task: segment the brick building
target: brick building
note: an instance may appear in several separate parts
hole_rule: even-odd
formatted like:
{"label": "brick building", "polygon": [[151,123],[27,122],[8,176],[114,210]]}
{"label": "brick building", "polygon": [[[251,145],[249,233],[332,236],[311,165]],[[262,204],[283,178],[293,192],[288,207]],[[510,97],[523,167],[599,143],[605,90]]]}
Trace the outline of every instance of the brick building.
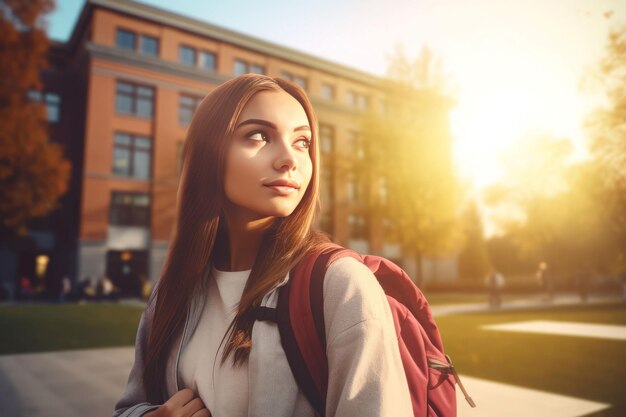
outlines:
{"label": "brick building", "polygon": [[142,274],[153,281],[159,278],[173,224],[181,152],[188,123],[199,100],[216,86],[234,76],[249,72],[290,78],[306,90],[318,114],[322,157],[322,195],[323,211],[319,226],[342,244],[358,250],[382,254],[403,264],[399,245],[383,241],[384,215],[373,215],[366,202],[384,194],[384,186],[365,176],[355,174],[349,167],[358,165],[364,148],[359,133],[361,119],[366,111],[385,111],[385,102],[378,77],[313,56],[229,30],[149,6],[125,0],[87,0],[68,42],[54,44],[50,53],[52,68],[44,72],[45,96],[51,121],[51,139],[63,142],[73,163],[73,174],[70,192],[62,201],[63,209],[49,217],[47,233],[54,243],[46,246],[45,239],[35,238],[39,247],[16,269],[29,269],[37,251],[43,251],[57,259],[58,267],[49,271],[51,286],[58,285],[61,275],[70,275],[74,281],[107,275],[127,294],[137,294]]}

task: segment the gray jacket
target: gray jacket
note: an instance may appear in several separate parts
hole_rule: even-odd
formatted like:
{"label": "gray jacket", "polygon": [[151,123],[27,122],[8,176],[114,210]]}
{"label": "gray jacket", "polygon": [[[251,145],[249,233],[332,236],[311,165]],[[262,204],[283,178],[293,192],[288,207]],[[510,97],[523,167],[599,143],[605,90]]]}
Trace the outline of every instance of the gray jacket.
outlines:
{"label": "gray jacket", "polygon": [[[371,271],[364,265],[352,258],[340,258],[328,268],[324,284],[324,306],[329,374],[326,409],[326,416],[412,416],[411,400],[400,356],[393,322],[386,297]],[[260,321],[255,323],[252,334],[252,348],[248,362],[249,382],[248,417],[270,416],[275,417],[315,417],[315,412],[296,383],[281,345],[279,332],[275,322]],[[143,360],[142,353],[154,312],[154,302],[150,300],[142,316],[137,333],[135,359],[125,392],[115,406],[113,417],[138,417],[160,406],[147,402],[141,376]],[[168,359],[164,387],[169,397],[185,387],[181,384],[178,366],[180,355],[194,333],[204,306],[204,297],[199,296],[192,301],[182,333]],[[262,306],[276,307],[279,286],[263,297]],[[281,285],[288,281],[288,275]]]}

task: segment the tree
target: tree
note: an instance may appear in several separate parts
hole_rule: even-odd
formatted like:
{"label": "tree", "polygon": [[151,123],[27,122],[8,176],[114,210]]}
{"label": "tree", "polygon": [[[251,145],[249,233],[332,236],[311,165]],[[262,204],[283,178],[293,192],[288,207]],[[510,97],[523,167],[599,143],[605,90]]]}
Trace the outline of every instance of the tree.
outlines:
{"label": "tree", "polygon": [[462,250],[459,255],[458,264],[460,278],[465,281],[472,282],[482,282],[491,267],[483,232],[483,225],[479,210],[476,204],[472,203],[465,212],[463,216],[463,223],[465,234],[465,243]]}
{"label": "tree", "polygon": [[581,271],[607,271],[615,250],[615,244],[609,233],[610,224],[599,197],[597,184],[601,181],[601,174],[594,160],[572,164],[567,162],[571,151],[571,145],[568,140],[552,138],[548,135],[528,136],[511,150],[506,162],[508,176],[503,182],[487,190],[487,204],[504,207],[505,214],[500,220],[501,229],[516,245],[524,263],[536,264],[541,261],[547,261],[553,271],[562,277],[572,276]]}
{"label": "tree", "polygon": [[47,127],[45,123],[45,109],[41,103],[31,102],[27,98],[28,91],[41,89],[40,72],[47,65],[45,56],[49,43],[42,27],[42,16],[53,9],[53,0],[5,0],[0,5],[0,88],[0,228],[22,235],[26,234],[28,220],[46,215],[56,208],[58,199],[66,192],[70,173],[70,164],[63,156],[63,150],[58,144],[48,142]]}
{"label": "tree", "polygon": [[550,264],[554,259],[548,259],[557,238],[556,223],[564,207],[556,203],[555,197],[566,191],[568,187],[566,179],[567,163],[572,151],[571,141],[564,139],[559,139],[545,133],[524,135],[503,157],[503,164],[505,168],[505,177],[501,182],[490,187],[485,192],[485,203],[494,208],[494,219],[502,232],[514,234],[523,254],[529,258],[537,260],[547,260]]}
{"label": "tree", "polygon": [[599,197],[607,211],[607,215],[611,218],[613,227],[613,235],[617,242],[620,249],[616,261],[620,266],[622,273],[626,273],[626,25],[609,33],[605,56],[599,64],[599,74],[600,86],[604,89],[606,97],[606,105],[595,110],[588,120],[587,125],[590,136],[590,148],[600,174],[600,180],[596,185],[601,192]]}
{"label": "tree", "polygon": [[383,84],[387,104],[385,113],[371,111],[364,122],[363,130],[368,146],[368,170],[375,173],[385,185],[387,199],[380,211],[394,220],[395,236],[406,253],[414,254],[418,267],[416,281],[421,282],[421,261],[424,256],[439,255],[450,251],[458,240],[458,206],[460,190],[453,168],[448,116],[454,100],[442,94],[439,83],[442,78],[435,70],[434,59],[428,48],[411,64],[403,51],[399,48],[390,60],[389,73]]}

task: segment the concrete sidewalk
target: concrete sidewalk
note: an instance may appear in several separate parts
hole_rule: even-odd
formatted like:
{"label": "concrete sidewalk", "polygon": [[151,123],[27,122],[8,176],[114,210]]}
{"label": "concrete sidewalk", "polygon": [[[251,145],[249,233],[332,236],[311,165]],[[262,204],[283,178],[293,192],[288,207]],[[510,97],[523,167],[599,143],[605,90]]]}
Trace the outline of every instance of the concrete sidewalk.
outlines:
{"label": "concrete sidewalk", "polygon": [[551,301],[547,301],[542,295],[537,295],[503,302],[501,306],[497,308],[492,308],[486,303],[471,303],[459,304],[439,305],[431,306],[431,310],[434,316],[440,316],[454,314],[481,312],[500,312],[520,310],[527,310],[580,305],[580,306],[602,304],[626,302],[626,298],[616,294],[598,294],[590,295],[586,302],[582,302],[580,298],[577,294],[563,293],[556,294]]}
{"label": "concrete sidewalk", "polygon": [[[0,417],[106,417],[112,414],[115,403],[120,396],[126,384],[126,379],[134,359],[134,349],[130,347],[118,348],[0,356]],[[535,417],[578,417],[611,407],[606,404],[538,391],[461,375],[461,379],[478,407],[471,409],[462,396],[461,390],[457,388],[458,417],[525,417],[531,415]]]}
{"label": "concrete sidewalk", "polygon": [[0,356],[0,417],[60,417],[111,416],[115,403],[123,391],[134,360],[134,349],[127,347],[121,348],[98,349]]}

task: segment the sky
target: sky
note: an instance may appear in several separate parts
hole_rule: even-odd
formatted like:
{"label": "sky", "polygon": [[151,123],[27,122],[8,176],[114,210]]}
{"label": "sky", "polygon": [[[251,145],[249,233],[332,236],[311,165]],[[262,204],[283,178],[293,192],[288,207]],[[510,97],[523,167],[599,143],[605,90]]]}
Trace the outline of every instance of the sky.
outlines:
{"label": "sky", "polygon": [[[397,45],[402,45],[410,58],[414,58],[426,44],[441,61],[449,89],[457,103],[451,114],[451,127],[454,139],[454,156],[459,175],[479,190],[501,179],[504,171],[500,154],[512,148],[522,136],[539,132],[572,140],[578,159],[585,156],[585,134],[583,126],[586,115],[601,102],[601,97],[592,89],[580,87],[602,58],[609,29],[626,23],[626,1],[619,0],[319,0],[315,2],[298,0],[275,0],[264,2],[249,0],[176,0],[141,0],[144,3],[288,47],[376,75],[385,75],[388,59]],[[57,8],[49,17],[49,33],[53,39],[66,40],[85,1],[79,0],[57,0]],[[613,11],[609,19],[606,11]]]}

